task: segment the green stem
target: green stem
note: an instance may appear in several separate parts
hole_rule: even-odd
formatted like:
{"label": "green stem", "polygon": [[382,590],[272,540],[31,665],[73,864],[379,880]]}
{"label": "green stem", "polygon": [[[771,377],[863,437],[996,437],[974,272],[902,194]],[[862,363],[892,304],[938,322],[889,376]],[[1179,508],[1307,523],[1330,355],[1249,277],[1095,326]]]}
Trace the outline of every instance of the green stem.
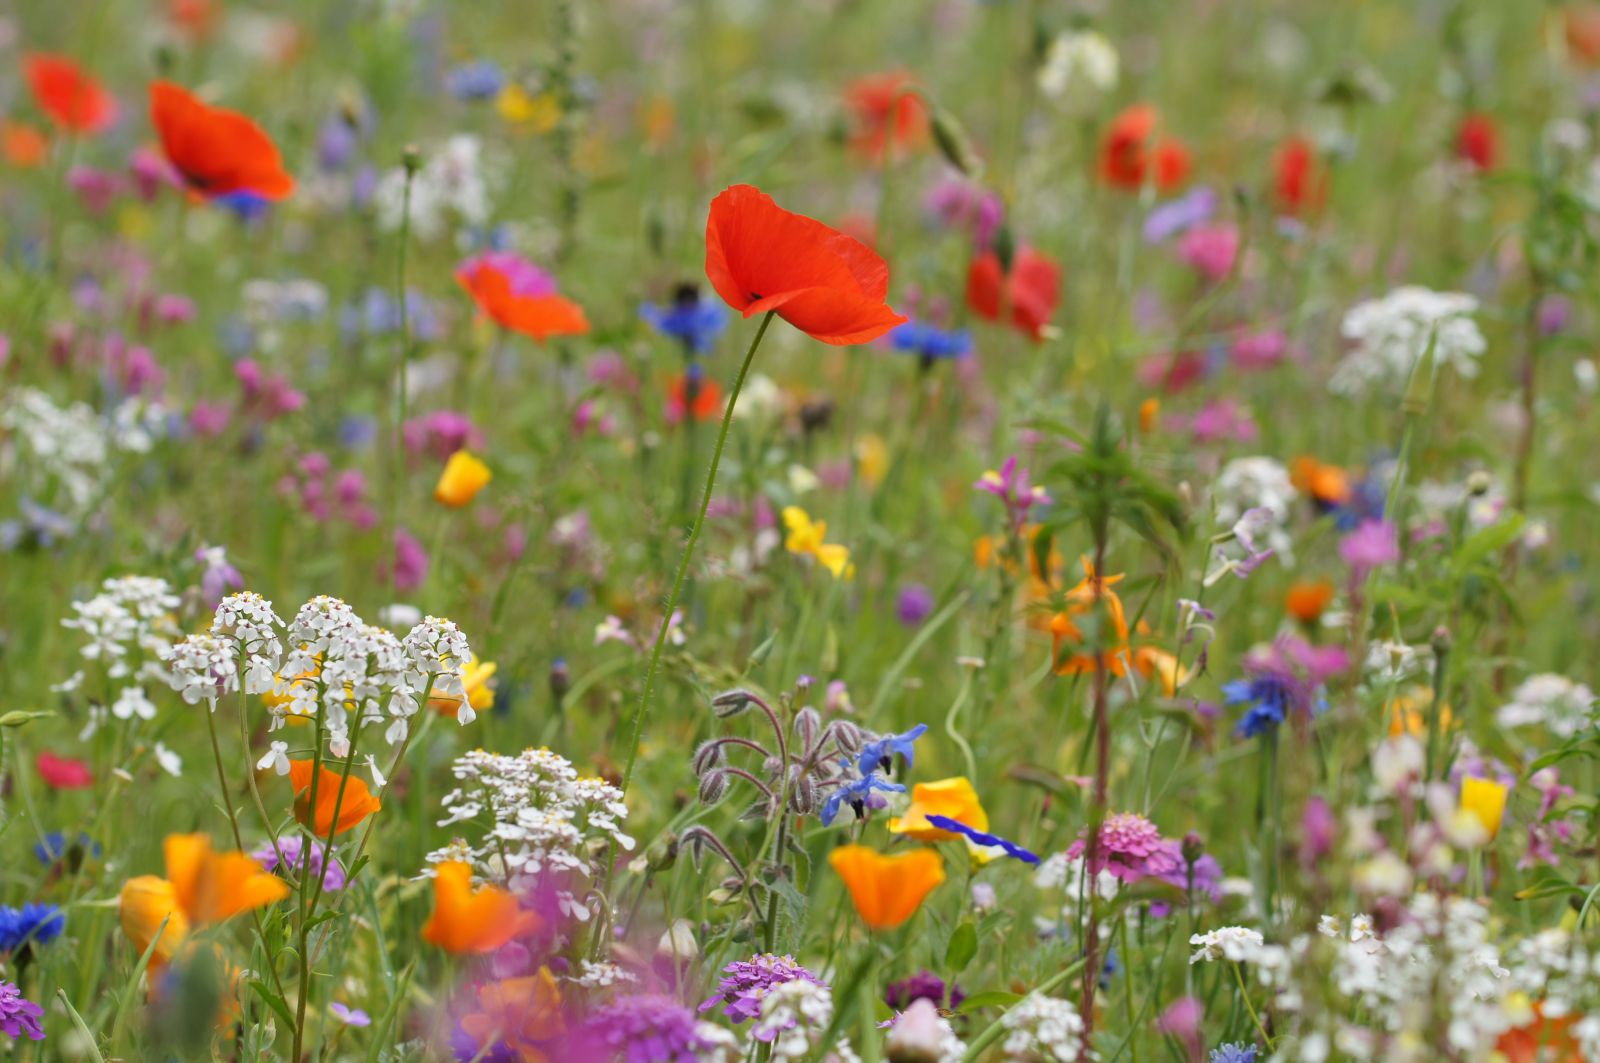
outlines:
{"label": "green stem", "polygon": [[397,258],[396,297],[399,316],[399,345],[394,370],[395,416],[388,504],[388,547],[393,564],[389,574],[389,583],[393,586],[399,562],[399,549],[397,541],[399,500],[405,464],[404,427],[408,412],[406,375],[410,349],[410,326],[406,294],[407,246],[409,242],[411,192],[416,169],[413,152],[407,151]]}

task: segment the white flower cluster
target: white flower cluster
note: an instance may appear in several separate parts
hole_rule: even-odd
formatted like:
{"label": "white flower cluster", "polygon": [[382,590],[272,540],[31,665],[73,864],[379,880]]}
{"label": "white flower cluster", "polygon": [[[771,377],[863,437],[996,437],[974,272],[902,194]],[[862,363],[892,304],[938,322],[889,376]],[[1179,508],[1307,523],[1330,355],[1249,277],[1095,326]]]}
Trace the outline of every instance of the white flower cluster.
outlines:
{"label": "white flower cluster", "polygon": [[1085,102],[1100,94],[1109,92],[1116,87],[1119,76],[1119,57],[1114,45],[1103,35],[1090,29],[1062,33],[1053,40],[1037,75],[1037,84],[1042,94],[1053,99],[1066,99],[1071,103]]}
{"label": "white flower cluster", "polygon": [[[324,595],[311,599],[286,626],[269,601],[249,591],[226,596],[218,605],[209,632],[190,636],[163,650],[171,686],[192,704],[240,691],[269,696],[275,731],[291,716],[320,717],[334,754],[344,757],[349,751],[352,714],[359,725],[389,721],[384,735],[391,745],[403,741],[409,733],[410,721],[433,692],[461,697],[465,664],[471,653],[465,637],[452,621],[427,616],[402,639],[382,628],[367,624],[342,600]],[[475,717],[464,701],[456,718],[464,726]]]}
{"label": "white flower cluster", "polygon": [[[752,1040],[771,1044],[770,1059],[774,1061],[799,1061],[813,1058],[816,1045],[832,1022],[834,1009],[831,988],[803,979],[795,979],[770,988],[762,998],[760,1013],[750,1031]],[[842,1063],[860,1063],[849,1043],[841,1039],[832,1049],[827,1058]]]}
{"label": "white flower cluster", "polygon": [[[108,713],[118,719],[153,719],[157,710],[144,691],[147,683],[166,683],[167,674],[160,664],[160,656],[179,631],[174,612],[181,602],[165,580],[140,575],[105,579],[100,593],[87,600],[72,602],[73,616],[61,620],[62,626],[79,632],[84,641],[79,655],[104,669],[109,706],[97,703],[91,705],[89,723],[84,735],[92,734]],[[84,674],[81,670],[54,689],[61,692],[75,690],[84,685]]]}
{"label": "white flower cluster", "polygon": [[1190,936],[1190,945],[1198,947],[1189,959],[1190,965],[1200,962],[1210,962],[1222,958],[1237,963],[1255,962],[1260,958],[1265,942],[1262,934],[1255,930],[1240,926],[1229,926]]}
{"label": "white flower cluster", "polygon": [[1418,286],[1403,286],[1380,298],[1363,302],[1348,311],[1342,323],[1342,335],[1353,345],[1330,378],[1329,389],[1338,394],[1361,395],[1378,388],[1403,386],[1431,343],[1437,366],[1449,365],[1464,377],[1474,377],[1478,370],[1477,360],[1486,350],[1485,340],[1472,316],[1479,306],[1475,297],[1460,293],[1442,293]]}
{"label": "white flower cluster", "polygon": [[[497,171],[485,163],[482,141],[476,135],[460,134],[448,138],[443,144],[424,152],[424,163],[412,179],[410,198],[410,225],[412,233],[425,242],[439,237],[451,222],[481,227],[490,215],[490,192]],[[399,230],[403,216],[406,176],[404,167],[397,167],[384,175],[375,189],[374,198],[380,224],[388,231]]]}
{"label": "white flower cluster", "polygon": [[[430,863],[466,858],[489,878],[503,881],[514,890],[524,888],[545,871],[589,874],[596,851],[613,841],[624,850],[632,850],[636,841],[621,829],[628,812],[620,790],[598,778],[580,778],[571,762],[542,747],[507,756],[476,749],[456,758],[452,772],[462,784],[443,798],[444,817],[440,826],[490,820],[481,843],[475,846],[460,839],[427,857]],[[587,920],[587,907],[570,891],[556,892],[566,914]]]}
{"label": "white flower cluster", "polygon": [[1572,738],[1593,725],[1594,694],[1589,687],[1560,675],[1547,673],[1532,676],[1524,681],[1513,692],[1511,701],[1496,712],[1496,722],[1500,727],[1543,726],[1553,735],[1563,740]]}
{"label": "white flower cluster", "polygon": [[8,431],[10,439],[0,439],[0,474],[16,477],[43,500],[50,498],[52,485],[58,486],[64,497],[59,505],[75,516],[81,515],[96,499],[109,473],[108,460],[114,451],[141,453],[149,451],[163,419],[159,408],[139,398],[126,399],[104,418],[86,403],[76,402],[61,408],[47,394],[34,388],[14,388],[7,403],[0,406],[0,429]]}
{"label": "white flower cluster", "polygon": [[[1007,1032],[1001,1046],[1002,1058],[1019,1063],[1074,1063],[1084,1056],[1083,1025],[1075,1004],[1067,1000],[1032,993],[1016,1004],[1002,1016],[1000,1021]],[[1090,1050],[1086,1058],[1099,1058]]]}

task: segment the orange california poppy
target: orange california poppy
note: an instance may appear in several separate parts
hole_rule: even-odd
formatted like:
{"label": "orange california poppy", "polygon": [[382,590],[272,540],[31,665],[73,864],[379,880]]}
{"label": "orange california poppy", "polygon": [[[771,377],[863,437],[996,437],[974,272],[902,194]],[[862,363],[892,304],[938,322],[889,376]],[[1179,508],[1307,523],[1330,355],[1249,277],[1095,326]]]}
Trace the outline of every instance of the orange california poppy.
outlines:
{"label": "orange california poppy", "polygon": [[44,161],[48,148],[48,141],[38,129],[24,123],[7,121],[0,128],[0,145],[7,163],[20,168],[34,168]]}
{"label": "orange california poppy", "polygon": [[1508,1063],[1585,1063],[1585,1057],[1570,1028],[1581,1018],[1579,1014],[1571,1013],[1555,1018],[1545,1018],[1542,1003],[1533,1004],[1533,1021],[1500,1035],[1495,1047]]}
{"label": "orange california poppy", "polygon": [[929,122],[926,106],[914,90],[915,82],[911,75],[902,70],[858,78],[846,88],[845,101],[852,115],[853,127],[850,138],[851,150],[873,163],[880,163],[891,150],[896,157],[927,142]]}
{"label": "orange california poppy", "polygon": [[541,341],[553,336],[588,334],[590,327],[583,309],[573,301],[556,294],[526,295],[515,293],[508,275],[488,261],[479,260],[456,272],[456,280],[472,297],[479,310],[501,327]]}
{"label": "orange california poppy", "polygon": [[1100,655],[1100,666],[1116,677],[1126,674],[1129,630],[1121,600],[1109,587],[1123,578],[1121,574],[1097,579],[1091,561],[1086,557],[1080,560],[1086,577],[1062,596],[1062,608],[1052,616],[1049,627],[1053,643],[1052,652],[1055,673],[1065,675],[1092,672],[1097,666],[1090,644],[1090,637],[1079,625],[1080,620],[1095,612],[1097,587],[1102,605],[1110,622],[1111,630],[1102,636],[1105,643]]}
{"label": "orange california poppy", "polygon": [[1315,212],[1322,207],[1326,199],[1328,184],[1328,172],[1318,159],[1314,145],[1307,138],[1294,136],[1280,146],[1274,157],[1274,193],[1279,210],[1290,216]]}
{"label": "orange california poppy", "polygon": [[1474,112],[1466,114],[1458,128],[1455,146],[1455,151],[1458,158],[1480,172],[1487,172],[1496,168],[1501,154],[1499,128],[1494,119],[1486,113]]}
{"label": "orange california poppy", "polygon": [[926,818],[930,815],[943,816],[985,833],[990,823],[972,783],[966,777],[953,777],[932,782],[915,784],[911,802],[903,816],[890,819],[887,825],[891,833],[907,835],[921,841],[932,842],[954,840],[963,836],[933,826]]}
{"label": "orange california poppy", "polygon": [[1135,670],[1143,677],[1156,680],[1165,696],[1171,697],[1190,679],[1191,671],[1182,666],[1177,656],[1158,647],[1146,645],[1134,649],[1132,664]]}
{"label": "orange california poppy", "polygon": [[120,920],[125,933],[140,954],[161,934],[151,962],[154,967],[171,959],[191,929],[225,920],[235,915],[288,897],[288,882],[261,869],[254,859],[243,852],[214,852],[206,834],[168,834],[163,845],[167,877],[148,875],[136,877],[125,882],[119,897]]}
{"label": "orange california poppy", "polygon": [[1161,115],[1151,104],[1135,104],[1114,117],[1102,141],[1099,168],[1101,179],[1114,187],[1137,192],[1150,180],[1162,192],[1169,191],[1181,185],[1189,172],[1189,153],[1181,141],[1157,134]]}
{"label": "orange california poppy", "polygon": [[1331,581],[1325,580],[1295,582],[1288,590],[1285,601],[1286,612],[1297,620],[1306,624],[1315,623],[1322,615],[1334,597],[1335,589]]}
{"label": "orange california poppy", "polygon": [[1322,462],[1313,456],[1303,455],[1293,461],[1290,471],[1291,483],[1296,489],[1306,492],[1318,503],[1328,506],[1336,506],[1348,501],[1351,495],[1351,488],[1348,475],[1344,469],[1336,465]]}
{"label": "orange california poppy", "polygon": [[540,922],[534,913],[520,910],[513,894],[492,885],[485,885],[475,890],[471,886],[472,868],[466,863],[451,861],[437,865],[434,883],[434,912],[422,931],[423,939],[453,953],[483,953],[495,950],[512,939],[537,929]]}
{"label": "orange california poppy", "polygon": [[985,319],[998,321],[1008,307],[1012,326],[1037,341],[1041,339],[1059,301],[1060,289],[1060,269],[1054,260],[1025,246],[1015,253],[1009,273],[1005,272],[998,256],[992,251],[985,252],[974,259],[969,268],[967,284],[967,302],[972,311]]}
{"label": "orange california poppy", "polygon": [[798,329],[825,344],[844,345],[870,342],[908,319],[887,306],[888,267],[881,257],[860,242],[808,217],[782,209],[770,197],[751,185],[734,185],[717,196],[711,204],[706,233],[706,273],[717,294],[747,318],[771,310]]}
{"label": "orange california poppy", "polygon": [[484,983],[476,987],[476,1001],[460,1019],[460,1028],[477,1044],[497,1043],[510,1048],[521,1063],[546,1063],[551,1043],[565,1031],[558,984],[548,967],[541,967],[536,974]]}
{"label": "orange california poppy", "polygon": [[346,780],[342,770],[334,771],[322,766],[316,788],[316,816],[311,816],[311,793],[314,762],[310,759],[290,760],[290,778],[296,797],[294,808],[296,819],[319,836],[326,837],[335,825],[335,811],[337,807],[337,824],[334,834],[345,833],[381,809],[381,801],[370,792],[364,780],[352,773]]}
{"label": "orange california poppy", "polygon": [[268,200],[282,199],[294,191],[295,181],[283,168],[279,151],[267,134],[249,118],[234,111],[208,106],[182,87],[169,82],[155,81],[150,86],[151,118],[160,139],[165,155],[192,190],[207,197],[247,192]]}
{"label": "orange california poppy", "polygon": [[686,374],[680,374],[671,381],[665,413],[667,422],[673,424],[682,423],[686,413],[691,414],[695,421],[704,421],[718,418],[723,411],[721,387],[713,380],[703,377],[697,381],[694,399],[691,405],[688,395],[688,378]]}
{"label": "orange california poppy", "polygon": [[115,98],[67,57],[51,54],[36,53],[23,56],[25,76],[35,101],[41,110],[61,128],[77,133],[97,133],[109,127],[116,119],[117,109]]}
{"label": "orange california poppy", "polygon": [[830,864],[844,881],[859,915],[869,928],[876,930],[892,929],[906,922],[915,912],[930,892],[945,880],[942,859],[935,850],[923,848],[888,857],[862,845],[845,845],[830,852]]}

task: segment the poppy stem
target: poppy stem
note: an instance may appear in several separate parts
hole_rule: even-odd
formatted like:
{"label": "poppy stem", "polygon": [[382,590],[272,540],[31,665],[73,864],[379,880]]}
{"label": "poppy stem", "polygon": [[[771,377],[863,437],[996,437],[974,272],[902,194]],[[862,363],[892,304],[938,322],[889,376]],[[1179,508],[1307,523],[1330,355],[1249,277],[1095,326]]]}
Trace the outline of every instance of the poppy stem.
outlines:
{"label": "poppy stem", "polygon": [[[691,527],[672,586],[667,596],[647,667],[633,723],[621,788],[625,796],[635,767],[640,741],[671,619],[682,591],[695,548],[700,537],[737,402],[757,350],[776,312],[768,311],[764,316],[747,351],[731,389],[713,450],[697,515]],[[602,894],[608,896],[617,843],[613,840],[605,868]]]}

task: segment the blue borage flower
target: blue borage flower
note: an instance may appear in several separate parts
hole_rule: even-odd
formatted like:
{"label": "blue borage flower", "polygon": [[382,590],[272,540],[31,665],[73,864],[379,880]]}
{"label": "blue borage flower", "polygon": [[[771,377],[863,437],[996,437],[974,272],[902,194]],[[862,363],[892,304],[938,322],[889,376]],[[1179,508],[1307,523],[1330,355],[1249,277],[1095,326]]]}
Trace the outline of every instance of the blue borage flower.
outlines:
{"label": "blue borage flower", "polygon": [[11,952],[29,943],[44,944],[58,937],[64,929],[65,918],[58,906],[46,903],[29,903],[20,908],[0,907],[0,952]]}
{"label": "blue borage flower", "polygon": [[830,826],[843,804],[850,804],[859,818],[863,816],[868,801],[873,791],[903,793],[907,787],[889,781],[870,772],[858,779],[844,783],[827,798],[819,818],[824,826]]}
{"label": "blue borage flower", "polygon": [[887,735],[865,745],[858,759],[857,767],[864,776],[872,773],[882,766],[891,767],[894,755],[898,754],[904,757],[908,772],[914,765],[914,741],[928,731],[927,724],[919,724],[906,732]]}
{"label": "blue borage flower", "polygon": [[666,306],[645,303],[640,305],[638,312],[641,319],[663,334],[681,340],[693,353],[702,354],[710,351],[717,338],[726,327],[728,316],[723,304],[703,298],[694,287],[686,285],[677,292],[673,302]]}
{"label": "blue borage flower", "polygon": [[41,864],[50,865],[66,856],[71,848],[76,848],[92,857],[99,857],[102,847],[91,839],[87,833],[80,833],[75,843],[69,843],[62,832],[49,832],[33,847],[34,855]]}
{"label": "blue borage flower", "polygon": [[962,835],[974,843],[984,847],[999,847],[1008,855],[1029,864],[1038,864],[1041,860],[1036,854],[1004,838],[977,830],[959,821],[940,815],[930,814],[925,817],[929,824],[941,830]]}
{"label": "blue borage flower", "polygon": [[972,352],[971,336],[967,330],[942,330],[926,322],[910,321],[892,330],[890,336],[893,349],[918,355],[927,361],[942,360],[955,360],[968,357]]}
{"label": "blue borage flower", "polygon": [[1257,1049],[1256,1045],[1240,1042],[1222,1044],[1211,1051],[1209,1058],[1209,1063],[1255,1063],[1257,1056]]}

